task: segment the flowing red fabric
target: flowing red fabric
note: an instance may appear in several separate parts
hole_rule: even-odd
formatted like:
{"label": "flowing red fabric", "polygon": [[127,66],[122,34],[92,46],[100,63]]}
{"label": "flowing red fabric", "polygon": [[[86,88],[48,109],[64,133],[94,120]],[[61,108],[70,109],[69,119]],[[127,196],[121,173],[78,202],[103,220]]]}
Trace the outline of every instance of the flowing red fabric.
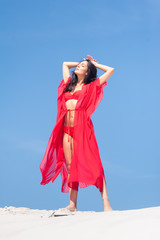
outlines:
{"label": "flowing red fabric", "polygon": [[73,80],[70,76],[65,84],[64,80],[62,80],[58,88],[57,109],[57,116],[56,123],[51,133],[43,159],[40,165],[40,169],[42,174],[42,180],[40,184],[44,185],[48,183],[52,180],[52,182],[56,179],[60,172],[61,173],[62,183],[61,191],[65,193],[69,191],[69,187],[78,191],[78,187],[82,188],[86,187],[90,185],[95,185],[101,193],[103,190],[103,177],[105,181],[104,171],[101,160],[97,142],[94,131],[94,127],[91,118],[91,116],[101,101],[103,97],[103,89],[107,84],[107,82],[101,85],[98,77],[95,81],[88,84],[84,84],[78,100],[76,104],[75,111],[74,123],[73,144],[73,153],[71,161],[70,171],[70,175],[68,180],[68,173],[65,159],[63,149],[63,139],[64,117],[67,111],[66,105],[63,92],[68,82]]}

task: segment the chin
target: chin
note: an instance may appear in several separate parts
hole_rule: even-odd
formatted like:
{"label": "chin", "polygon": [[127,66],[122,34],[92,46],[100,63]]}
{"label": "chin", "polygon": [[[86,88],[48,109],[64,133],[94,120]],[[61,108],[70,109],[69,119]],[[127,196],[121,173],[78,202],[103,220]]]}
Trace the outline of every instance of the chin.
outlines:
{"label": "chin", "polygon": [[83,74],[78,73],[80,72],[76,72],[74,73],[78,76],[82,76]]}
{"label": "chin", "polygon": [[76,72],[74,73],[78,76],[81,76]]}

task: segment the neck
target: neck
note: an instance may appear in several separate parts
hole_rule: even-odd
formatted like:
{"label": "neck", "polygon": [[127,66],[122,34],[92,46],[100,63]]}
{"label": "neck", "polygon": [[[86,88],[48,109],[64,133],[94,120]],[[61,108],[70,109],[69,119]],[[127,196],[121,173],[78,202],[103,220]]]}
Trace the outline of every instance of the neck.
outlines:
{"label": "neck", "polygon": [[80,85],[84,83],[84,77],[78,76],[78,84]]}

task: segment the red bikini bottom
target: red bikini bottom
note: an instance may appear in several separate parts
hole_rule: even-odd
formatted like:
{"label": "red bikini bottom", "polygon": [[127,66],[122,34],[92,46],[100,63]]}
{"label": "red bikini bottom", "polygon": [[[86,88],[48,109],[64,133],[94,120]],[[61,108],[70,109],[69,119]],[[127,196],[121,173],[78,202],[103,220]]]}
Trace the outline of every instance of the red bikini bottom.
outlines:
{"label": "red bikini bottom", "polygon": [[[64,132],[71,136],[72,137],[73,137],[74,127],[75,126],[70,127],[72,126],[68,127],[70,126],[64,126]],[[69,135],[68,137],[68,143],[69,141]]]}

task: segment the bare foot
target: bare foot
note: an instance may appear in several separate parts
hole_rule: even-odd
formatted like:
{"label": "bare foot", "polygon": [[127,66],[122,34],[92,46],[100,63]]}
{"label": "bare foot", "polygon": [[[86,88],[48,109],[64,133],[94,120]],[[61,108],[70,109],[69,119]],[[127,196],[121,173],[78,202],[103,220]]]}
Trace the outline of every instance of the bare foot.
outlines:
{"label": "bare foot", "polygon": [[67,209],[74,212],[75,211],[77,211],[77,208],[75,206],[69,205],[65,208]]}
{"label": "bare foot", "polygon": [[111,207],[106,207],[105,206],[104,211],[113,211]]}

